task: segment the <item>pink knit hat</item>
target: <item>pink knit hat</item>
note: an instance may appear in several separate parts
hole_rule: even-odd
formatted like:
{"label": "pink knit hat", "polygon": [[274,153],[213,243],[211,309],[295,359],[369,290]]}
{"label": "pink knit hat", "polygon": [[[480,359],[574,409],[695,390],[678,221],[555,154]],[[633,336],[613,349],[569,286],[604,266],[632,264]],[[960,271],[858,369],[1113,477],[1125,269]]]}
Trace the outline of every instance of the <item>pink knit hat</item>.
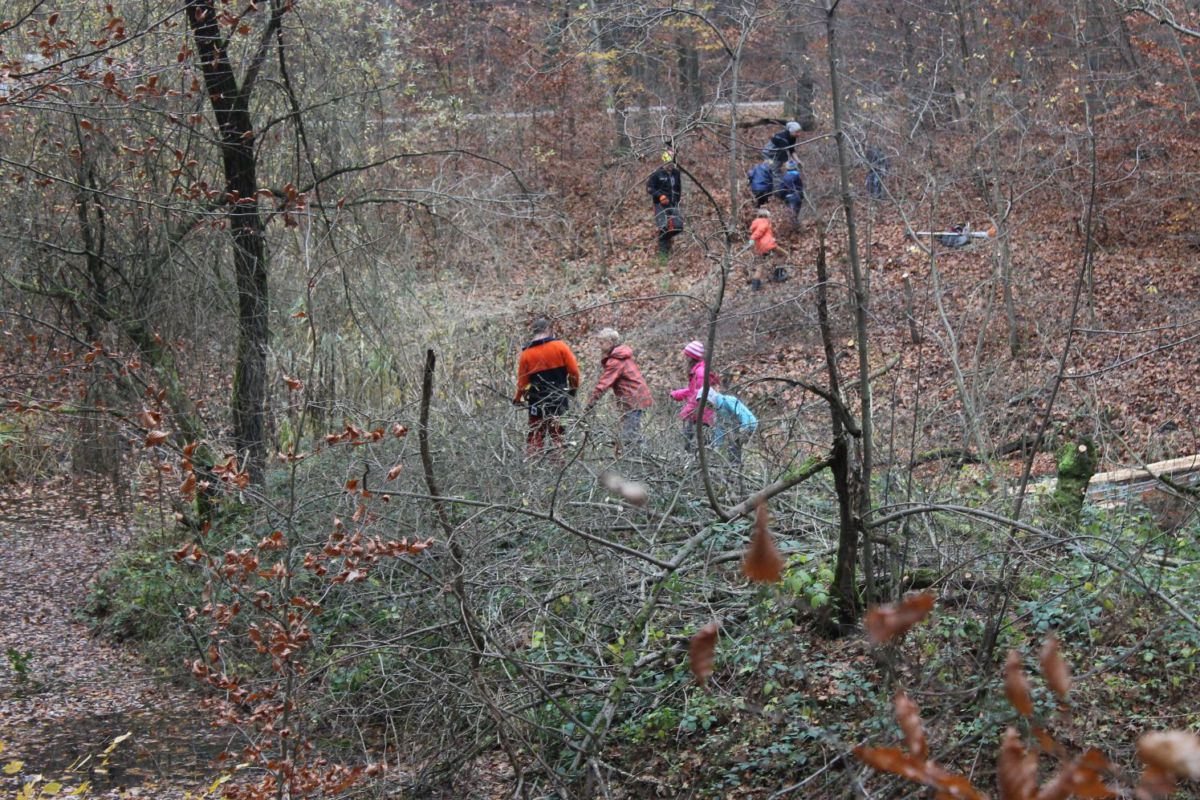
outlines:
{"label": "pink knit hat", "polygon": [[700,361],[704,359],[705,348],[703,343],[697,340],[693,340],[685,346],[682,352],[686,356],[694,360]]}

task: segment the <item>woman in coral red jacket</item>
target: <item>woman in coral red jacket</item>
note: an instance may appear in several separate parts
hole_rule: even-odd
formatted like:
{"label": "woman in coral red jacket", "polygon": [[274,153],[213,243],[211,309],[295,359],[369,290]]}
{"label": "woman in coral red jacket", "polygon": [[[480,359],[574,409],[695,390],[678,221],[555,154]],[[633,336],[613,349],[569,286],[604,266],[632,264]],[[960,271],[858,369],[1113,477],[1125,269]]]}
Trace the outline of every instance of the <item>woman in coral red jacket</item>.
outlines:
{"label": "woman in coral red jacket", "polygon": [[599,346],[601,353],[602,372],[592,392],[586,408],[590,411],[605,392],[611,389],[621,414],[619,442],[623,444],[641,444],[640,428],[643,412],[654,403],[647,384],[633,358],[631,347],[620,343],[620,335],[615,329],[607,328],[598,333]]}

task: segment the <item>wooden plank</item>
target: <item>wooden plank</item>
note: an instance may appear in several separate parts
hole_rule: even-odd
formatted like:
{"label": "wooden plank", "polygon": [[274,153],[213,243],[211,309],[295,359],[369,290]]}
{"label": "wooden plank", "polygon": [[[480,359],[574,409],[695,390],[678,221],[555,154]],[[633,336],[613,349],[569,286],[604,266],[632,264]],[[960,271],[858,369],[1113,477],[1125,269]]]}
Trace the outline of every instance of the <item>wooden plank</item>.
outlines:
{"label": "wooden plank", "polygon": [[1179,473],[1200,470],[1200,454],[1153,463],[1142,467],[1118,470],[1096,474],[1091,478],[1090,485],[1113,483],[1124,483],[1134,480],[1143,480],[1163,475],[1169,476]]}

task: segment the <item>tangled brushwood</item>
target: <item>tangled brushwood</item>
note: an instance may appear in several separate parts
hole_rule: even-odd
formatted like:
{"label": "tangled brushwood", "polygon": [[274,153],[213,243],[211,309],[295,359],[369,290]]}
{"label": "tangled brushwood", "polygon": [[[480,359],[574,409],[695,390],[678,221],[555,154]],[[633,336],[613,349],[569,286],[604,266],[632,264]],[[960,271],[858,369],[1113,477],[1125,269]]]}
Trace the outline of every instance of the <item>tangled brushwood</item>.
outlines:
{"label": "tangled brushwood", "polygon": [[[1005,732],[995,762],[996,780],[1001,800],[1065,800],[1069,798],[1108,798],[1135,797],[1142,800],[1167,797],[1177,789],[1180,780],[1200,780],[1200,736],[1181,730],[1145,733],[1138,741],[1137,753],[1144,767],[1136,779],[1123,775],[1100,749],[1091,748],[1073,756],[1047,729],[1034,723],[1035,707],[1030,683],[1021,665],[1021,654],[1011,649],[1004,664],[1004,689],[1008,702],[1028,724],[1029,739],[1011,725]],[[895,716],[903,734],[904,748],[859,746],[854,755],[873,768],[934,789],[938,798],[961,800],[986,800],[987,796],[974,787],[967,776],[947,770],[932,759],[919,709],[902,690],[894,698]],[[867,616],[873,642],[884,643],[900,636],[931,613],[935,601],[931,594],[918,594],[895,604],[872,609]],[[1045,640],[1039,657],[1042,676],[1057,701],[1056,714],[1066,719],[1070,714],[1071,672],[1054,635]],[[1044,754],[1058,762],[1057,770],[1039,786],[1040,759]]]}

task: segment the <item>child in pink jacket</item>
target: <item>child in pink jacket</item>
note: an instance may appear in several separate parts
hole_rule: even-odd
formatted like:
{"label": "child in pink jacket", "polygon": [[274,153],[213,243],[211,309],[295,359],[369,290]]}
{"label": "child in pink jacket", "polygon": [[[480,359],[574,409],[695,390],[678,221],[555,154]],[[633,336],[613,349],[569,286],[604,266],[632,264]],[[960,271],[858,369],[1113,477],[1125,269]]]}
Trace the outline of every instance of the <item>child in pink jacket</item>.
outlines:
{"label": "child in pink jacket", "polygon": [[[753,243],[756,255],[754,267],[751,274],[751,290],[756,291],[761,290],[761,277],[762,265],[768,264],[776,255],[777,243],[774,235],[769,209],[760,208],[750,226],[750,237]],[[786,280],[786,270],[781,266],[775,266],[771,280],[782,281]]]}
{"label": "child in pink jacket", "polygon": [[[687,449],[691,448],[695,441],[695,428],[700,396],[706,382],[706,375],[704,361],[705,348],[702,342],[695,340],[685,346],[682,352],[689,366],[689,382],[686,387],[672,391],[670,396],[675,400],[685,403],[678,416],[684,420],[683,431]],[[706,404],[702,418],[703,425],[711,427],[715,418],[715,412],[711,405]],[[715,388],[719,382],[715,376],[707,381],[709,388]]]}

